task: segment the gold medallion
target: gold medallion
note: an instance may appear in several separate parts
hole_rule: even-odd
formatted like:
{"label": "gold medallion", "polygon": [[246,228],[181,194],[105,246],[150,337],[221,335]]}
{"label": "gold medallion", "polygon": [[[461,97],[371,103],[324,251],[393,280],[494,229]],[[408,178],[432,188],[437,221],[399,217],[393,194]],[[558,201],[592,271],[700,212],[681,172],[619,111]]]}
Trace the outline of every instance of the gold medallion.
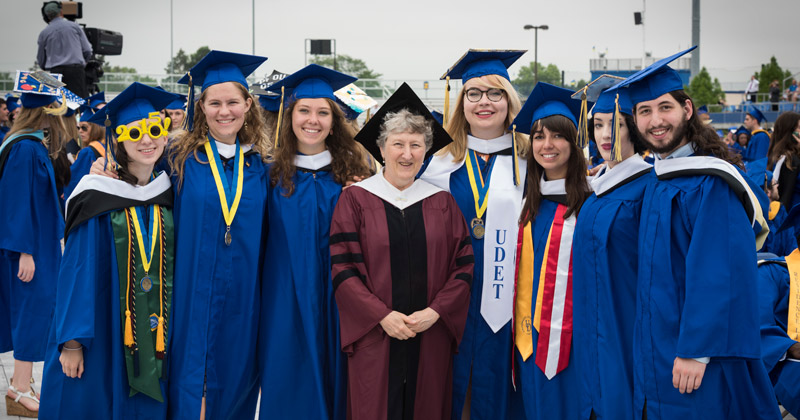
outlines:
{"label": "gold medallion", "polygon": [[480,218],[472,218],[471,224],[471,228],[473,236],[477,239],[482,239],[485,234],[485,230],[484,221]]}

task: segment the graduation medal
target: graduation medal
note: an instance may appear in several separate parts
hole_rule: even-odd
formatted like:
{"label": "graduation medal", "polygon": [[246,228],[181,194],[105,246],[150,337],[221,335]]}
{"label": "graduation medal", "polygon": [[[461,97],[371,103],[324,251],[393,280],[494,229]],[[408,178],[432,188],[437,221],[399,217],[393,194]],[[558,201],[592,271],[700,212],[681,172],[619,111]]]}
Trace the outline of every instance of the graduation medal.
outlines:
{"label": "graduation medal", "polygon": [[141,257],[142,264],[145,274],[139,282],[141,289],[145,292],[149,292],[152,287],[152,281],[149,275],[149,271],[152,263],[156,245],[159,237],[160,223],[160,217],[155,217],[156,212],[160,213],[160,206],[154,204],[150,210],[150,230],[143,232],[144,221],[142,219],[142,215],[137,212],[136,207],[130,207],[131,216]]}
{"label": "graduation medal", "polygon": [[488,163],[490,167],[485,181],[479,164],[477,153],[473,150],[468,150],[466,162],[468,176],[474,200],[476,213],[476,217],[472,219],[470,225],[472,236],[476,239],[482,239],[485,235],[485,224],[483,217],[486,211],[488,202],[489,183],[491,174],[491,166],[494,162],[494,156],[490,157]]}
{"label": "graduation medal", "polygon": [[236,143],[233,178],[235,182],[232,190],[228,183],[227,177],[224,174],[224,169],[215,142],[207,137],[204,147],[209,160],[210,165],[217,189],[226,226],[226,231],[224,235],[224,242],[226,246],[230,246],[232,242],[231,226],[240,202],[243,188],[243,166],[244,162],[243,153],[237,138]]}
{"label": "graduation medal", "polygon": [[482,218],[476,218],[478,217],[472,219],[471,224],[471,228],[473,236],[477,239],[482,239],[485,234],[485,229],[484,222]]}

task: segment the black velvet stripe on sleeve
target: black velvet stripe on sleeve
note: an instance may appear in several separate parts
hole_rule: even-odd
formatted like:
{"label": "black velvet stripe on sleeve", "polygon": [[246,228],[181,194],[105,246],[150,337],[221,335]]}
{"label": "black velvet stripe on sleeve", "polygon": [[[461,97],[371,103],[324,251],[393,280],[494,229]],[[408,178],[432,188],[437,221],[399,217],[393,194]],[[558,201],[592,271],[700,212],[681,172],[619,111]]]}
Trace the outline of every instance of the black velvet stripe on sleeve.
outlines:
{"label": "black velvet stripe on sleeve", "polygon": [[473,264],[474,262],[474,256],[472,255],[467,255],[460,257],[456,258],[456,265],[460,267],[469,264]]}
{"label": "black velvet stripe on sleeve", "polygon": [[365,277],[361,275],[359,271],[355,269],[348,269],[340,272],[334,277],[333,281],[334,293],[341,283],[350,278],[356,277],[364,281]]}
{"label": "black velvet stripe on sleeve", "polygon": [[344,254],[339,254],[331,256],[331,264],[352,263],[363,263],[364,259],[363,254],[359,253],[342,253]]}
{"label": "black velvet stripe on sleeve", "polygon": [[359,236],[357,232],[341,232],[330,236],[329,241],[329,245],[331,245],[343,242],[355,242],[359,241]]}
{"label": "black velvet stripe on sleeve", "polygon": [[463,249],[466,245],[467,246],[471,245],[471,237],[467,236],[460,242],[459,246],[459,250]]}
{"label": "black velvet stripe on sleeve", "polygon": [[455,276],[456,279],[462,280],[466,282],[471,286],[472,284],[472,275],[467,273],[460,273]]}

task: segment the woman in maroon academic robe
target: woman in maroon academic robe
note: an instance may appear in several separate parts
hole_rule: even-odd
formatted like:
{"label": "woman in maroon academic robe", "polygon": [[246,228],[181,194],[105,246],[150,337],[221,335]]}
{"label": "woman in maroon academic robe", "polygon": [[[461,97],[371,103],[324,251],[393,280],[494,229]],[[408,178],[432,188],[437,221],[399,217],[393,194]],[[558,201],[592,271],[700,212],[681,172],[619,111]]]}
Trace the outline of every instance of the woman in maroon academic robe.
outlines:
{"label": "woman in maroon academic robe", "polygon": [[[472,278],[473,255],[466,223],[451,195],[424,181],[414,179],[434,141],[432,120],[404,109],[383,117],[381,110],[356,138],[375,154],[375,130],[381,128],[376,142],[385,161],[384,171],[345,190],[342,194],[334,212],[330,236],[333,282],[340,315],[342,349],[348,354],[348,419],[450,419],[452,386],[452,361],[465,326]],[[401,88],[393,97],[414,92]],[[382,111],[393,105],[391,98]],[[436,122],[438,132],[446,134]],[[423,105],[421,113],[429,115]]]}

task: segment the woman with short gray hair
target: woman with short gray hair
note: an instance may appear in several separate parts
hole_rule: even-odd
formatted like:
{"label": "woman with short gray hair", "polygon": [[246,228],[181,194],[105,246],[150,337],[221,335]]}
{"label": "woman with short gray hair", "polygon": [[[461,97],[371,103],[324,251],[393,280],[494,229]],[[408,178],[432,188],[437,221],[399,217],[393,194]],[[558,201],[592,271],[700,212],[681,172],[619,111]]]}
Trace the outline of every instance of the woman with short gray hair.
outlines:
{"label": "woman with short gray hair", "polygon": [[442,190],[416,177],[425,158],[451,140],[408,86],[404,83],[356,137],[374,156],[382,155],[385,161],[384,170],[366,180],[353,185],[342,193],[333,216],[330,239],[333,285],[340,316],[341,346],[348,355],[348,419],[450,419],[453,357],[463,333],[468,309],[473,266],[473,255],[466,223],[453,197]]}

